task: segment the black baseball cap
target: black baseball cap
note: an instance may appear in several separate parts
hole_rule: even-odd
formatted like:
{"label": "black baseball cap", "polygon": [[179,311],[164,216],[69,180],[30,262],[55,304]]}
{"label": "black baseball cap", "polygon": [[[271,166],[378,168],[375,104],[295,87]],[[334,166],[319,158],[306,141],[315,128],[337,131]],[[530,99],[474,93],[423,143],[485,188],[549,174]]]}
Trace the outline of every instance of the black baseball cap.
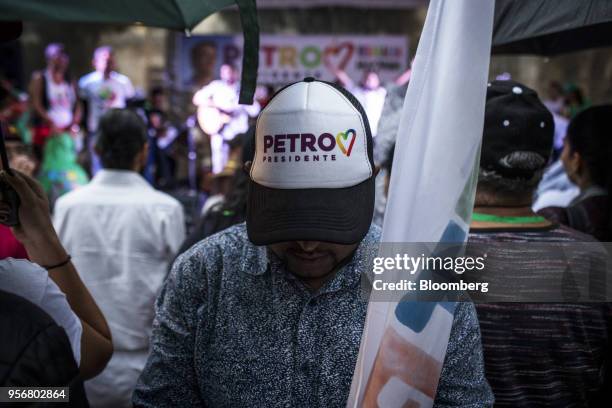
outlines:
{"label": "black baseball cap", "polygon": [[279,242],[304,240],[351,244],[361,241],[370,228],[374,205],[374,181],[373,142],[366,114],[354,96],[344,89],[327,82],[307,78],[302,81],[288,85],[274,95],[258,117],[255,133],[255,154],[251,170],[247,206],[247,230],[249,238],[255,245],[266,245]]}
{"label": "black baseball cap", "polygon": [[[536,92],[522,84],[511,80],[496,80],[488,84],[485,112],[484,130],[480,163],[480,167],[486,170],[494,171],[506,178],[531,178],[535,172],[545,168],[552,153],[554,133],[554,123],[553,116],[540,100]],[[512,159],[524,152],[535,153],[529,155],[531,161],[517,161]]]}

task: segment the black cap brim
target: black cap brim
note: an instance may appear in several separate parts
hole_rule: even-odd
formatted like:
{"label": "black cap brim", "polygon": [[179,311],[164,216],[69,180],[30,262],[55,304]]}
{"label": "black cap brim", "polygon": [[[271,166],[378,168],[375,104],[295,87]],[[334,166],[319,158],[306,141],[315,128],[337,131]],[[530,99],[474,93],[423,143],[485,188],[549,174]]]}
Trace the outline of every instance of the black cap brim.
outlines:
{"label": "black cap brim", "polygon": [[365,236],[371,225],[374,207],[374,176],[353,187],[341,188],[281,189],[269,188],[250,180],[247,205],[247,230],[250,241],[256,245],[267,245],[280,242],[297,241],[321,241],[342,244],[352,244],[360,242]]}

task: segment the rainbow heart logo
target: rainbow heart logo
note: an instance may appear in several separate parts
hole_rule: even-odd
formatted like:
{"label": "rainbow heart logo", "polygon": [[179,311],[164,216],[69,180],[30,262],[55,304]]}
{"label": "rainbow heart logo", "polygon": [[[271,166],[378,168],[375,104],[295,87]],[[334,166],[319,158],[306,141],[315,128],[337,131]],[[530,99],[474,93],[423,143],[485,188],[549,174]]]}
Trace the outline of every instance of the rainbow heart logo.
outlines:
{"label": "rainbow heart logo", "polygon": [[346,67],[352,56],[354,52],[354,45],[349,42],[345,42],[333,46],[327,47],[324,51],[323,58],[325,65],[331,69],[341,70],[345,70]]}
{"label": "rainbow heart logo", "polygon": [[[353,129],[349,129],[345,132],[341,132],[337,134],[336,138],[336,142],[343,154],[347,156],[350,156],[352,149],[356,139],[356,131]],[[348,145],[347,149],[344,142],[348,141],[350,135],[353,135]]]}

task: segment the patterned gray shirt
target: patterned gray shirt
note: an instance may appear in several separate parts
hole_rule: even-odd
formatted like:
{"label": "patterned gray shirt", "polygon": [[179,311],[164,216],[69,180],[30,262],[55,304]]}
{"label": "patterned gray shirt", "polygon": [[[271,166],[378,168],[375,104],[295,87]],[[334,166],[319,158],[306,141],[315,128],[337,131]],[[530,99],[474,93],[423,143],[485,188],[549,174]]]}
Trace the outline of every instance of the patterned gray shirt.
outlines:
{"label": "patterned gray shirt", "polygon": [[[380,240],[380,228],[373,226],[349,262],[315,294],[285,270],[279,259],[265,248],[255,246],[248,241],[245,224],[241,224],[201,241],[177,260],[158,299],[149,359],[135,391],[133,401],[137,407],[342,407],[346,404],[365,320],[367,305],[361,294],[360,275],[364,267],[365,251]],[[491,405],[493,397],[484,376],[479,326],[473,305],[467,303],[457,306],[452,332],[436,398],[436,407],[478,407]]]}

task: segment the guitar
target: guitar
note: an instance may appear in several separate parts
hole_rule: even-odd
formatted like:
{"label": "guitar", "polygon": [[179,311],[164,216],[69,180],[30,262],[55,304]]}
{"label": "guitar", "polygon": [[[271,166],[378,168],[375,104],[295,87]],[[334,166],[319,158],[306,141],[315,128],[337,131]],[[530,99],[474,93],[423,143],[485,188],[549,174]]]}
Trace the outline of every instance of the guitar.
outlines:
{"label": "guitar", "polygon": [[226,124],[230,122],[232,115],[225,112],[212,105],[199,105],[197,111],[197,121],[201,129],[208,135],[214,135],[220,132]]}

